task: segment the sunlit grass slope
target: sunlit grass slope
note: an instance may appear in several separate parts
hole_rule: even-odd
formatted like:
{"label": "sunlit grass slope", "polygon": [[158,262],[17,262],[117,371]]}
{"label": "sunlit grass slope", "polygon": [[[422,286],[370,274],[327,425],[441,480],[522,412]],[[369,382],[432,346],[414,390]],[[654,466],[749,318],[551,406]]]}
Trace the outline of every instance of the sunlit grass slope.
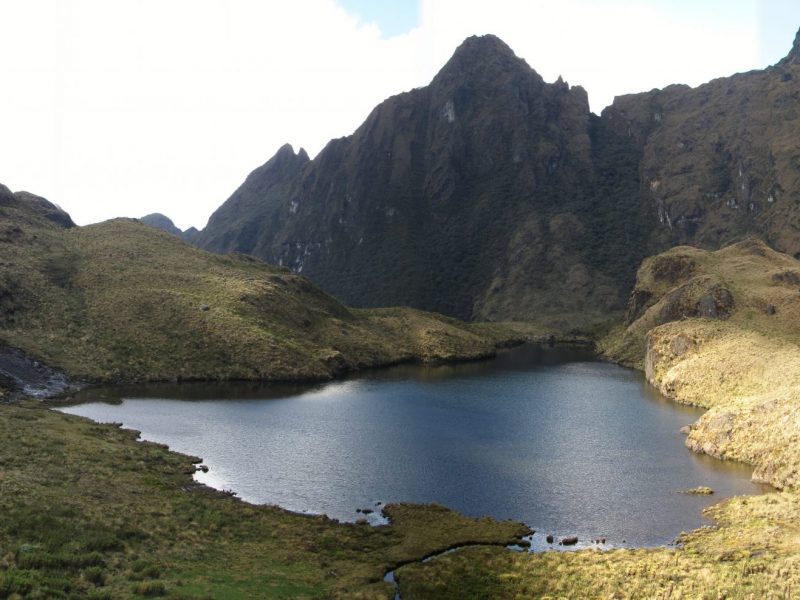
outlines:
{"label": "sunlit grass slope", "polygon": [[0,339],[80,378],[95,381],[232,378],[288,380],[331,377],[350,370],[408,360],[430,361],[491,356],[496,346],[522,340],[524,336],[498,325],[470,325],[428,313],[408,309],[350,310],[316,288],[304,278],[242,255],[217,256],[197,249],[167,234],[133,220],[120,219],[85,227],[66,228],[41,214],[25,199],[6,193],[0,206]]}

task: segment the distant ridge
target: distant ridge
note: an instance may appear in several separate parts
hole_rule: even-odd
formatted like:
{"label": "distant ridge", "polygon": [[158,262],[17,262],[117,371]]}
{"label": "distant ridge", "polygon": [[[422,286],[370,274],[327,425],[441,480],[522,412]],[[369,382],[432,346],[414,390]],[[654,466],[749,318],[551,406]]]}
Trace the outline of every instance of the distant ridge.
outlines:
{"label": "distant ridge", "polygon": [[173,222],[170,218],[160,213],[152,213],[138,219],[141,223],[154,227],[181,238],[187,241],[191,241],[198,232],[196,228],[192,227],[184,231],[180,230]]}

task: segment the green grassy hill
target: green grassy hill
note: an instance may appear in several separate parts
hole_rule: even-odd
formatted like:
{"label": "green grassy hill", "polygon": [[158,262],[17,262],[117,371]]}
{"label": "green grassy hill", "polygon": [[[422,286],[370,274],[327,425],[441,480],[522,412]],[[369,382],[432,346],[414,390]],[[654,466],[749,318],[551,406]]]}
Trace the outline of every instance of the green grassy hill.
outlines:
{"label": "green grassy hill", "polygon": [[48,202],[30,195],[12,194],[3,187],[0,196],[0,340],[78,378],[94,381],[113,381],[229,378],[287,380],[328,378],[356,369],[410,360],[429,361],[476,358],[493,354],[496,346],[522,340],[524,336],[504,326],[466,325],[452,319],[409,309],[350,310],[301,277],[242,255],[217,256],[190,246],[175,237],[133,220],[120,219],[85,227],[74,227],[67,215]]}

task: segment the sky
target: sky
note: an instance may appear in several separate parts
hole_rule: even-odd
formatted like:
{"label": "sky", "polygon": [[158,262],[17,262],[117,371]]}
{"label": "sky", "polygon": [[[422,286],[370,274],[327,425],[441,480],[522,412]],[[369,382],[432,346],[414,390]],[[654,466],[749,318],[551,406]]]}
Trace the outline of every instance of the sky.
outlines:
{"label": "sky", "polygon": [[210,215],[248,175],[287,142],[315,156],[330,139],[351,134],[379,102],[392,95],[427,84],[466,36],[495,33],[549,82],[561,77],[588,90],[591,109],[598,114],[616,95],[643,91],[673,83],[697,85],[714,78],[774,64],[788,52],[800,23],[800,3],[796,0],[415,0],[83,0],[0,0],[0,184],[42,195],[66,209],[80,225],[120,216],[137,217],[156,211],[170,216],[180,228],[203,227]]}

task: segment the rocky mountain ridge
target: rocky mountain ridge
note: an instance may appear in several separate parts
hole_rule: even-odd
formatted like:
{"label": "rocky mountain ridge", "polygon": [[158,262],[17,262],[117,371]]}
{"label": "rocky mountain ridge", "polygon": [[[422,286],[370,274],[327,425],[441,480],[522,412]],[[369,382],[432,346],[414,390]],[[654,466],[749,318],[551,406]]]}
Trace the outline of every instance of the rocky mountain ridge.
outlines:
{"label": "rocky mountain ridge", "polygon": [[680,243],[715,248],[752,233],[791,255],[800,252],[800,150],[796,141],[800,132],[799,41],[785,59],[768,69],[717,79],[696,88],[678,86],[620,97],[598,117],[590,112],[585,90],[559,80],[549,85],[496,36],[469,37],[428,86],[394,96],[377,106],[352,136],[332,140],[314,160],[287,145],[254,172],[215,213],[193,242],[214,252],[245,252],[303,274],[340,299],[356,306],[404,304],[475,320],[536,319],[559,325],[592,321],[622,309],[642,258]]}

